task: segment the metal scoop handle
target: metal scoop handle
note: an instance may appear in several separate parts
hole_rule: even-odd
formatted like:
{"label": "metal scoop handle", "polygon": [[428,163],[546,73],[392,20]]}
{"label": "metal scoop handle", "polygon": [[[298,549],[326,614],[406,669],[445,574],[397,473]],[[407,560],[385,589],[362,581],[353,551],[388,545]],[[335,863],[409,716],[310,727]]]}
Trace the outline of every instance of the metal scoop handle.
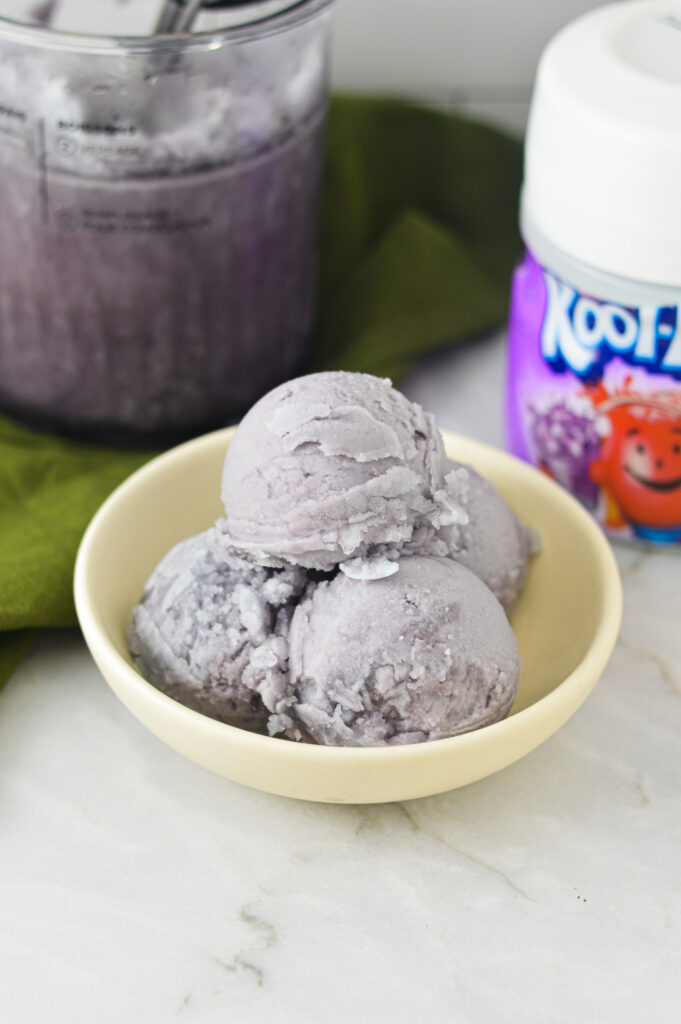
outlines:
{"label": "metal scoop handle", "polygon": [[225,9],[253,4],[256,0],[166,0],[163,7],[155,28],[155,34],[179,34],[188,32],[202,7],[217,9]]}

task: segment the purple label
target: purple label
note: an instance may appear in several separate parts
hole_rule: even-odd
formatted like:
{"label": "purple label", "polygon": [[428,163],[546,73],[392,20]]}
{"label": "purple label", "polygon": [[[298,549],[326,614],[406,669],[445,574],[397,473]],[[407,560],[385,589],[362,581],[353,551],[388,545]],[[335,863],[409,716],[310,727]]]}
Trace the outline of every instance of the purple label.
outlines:
{"label": "purple label", "polygon": [[582,293],[541,266],[529,252],[514,274],[509,331],[507,394],[507,424],[509,448],[570,490],[611,533],[666,543],[681,542],[681,320],[676,306],[623,306]]}

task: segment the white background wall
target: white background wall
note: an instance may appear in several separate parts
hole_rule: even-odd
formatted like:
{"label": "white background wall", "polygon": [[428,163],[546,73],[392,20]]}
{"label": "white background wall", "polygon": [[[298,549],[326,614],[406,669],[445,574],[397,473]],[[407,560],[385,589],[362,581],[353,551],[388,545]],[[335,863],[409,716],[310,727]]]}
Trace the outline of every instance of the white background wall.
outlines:
{"label": "white background wall", "polygon": [[416,96],[434,103],[463,109],[521,132],[524,126],[535,68],[543,46],[562,25],[588,10],[601,5],[592,0],[336,0],[334,46],[334,80],[336,88],[352,91],[371,91]]}

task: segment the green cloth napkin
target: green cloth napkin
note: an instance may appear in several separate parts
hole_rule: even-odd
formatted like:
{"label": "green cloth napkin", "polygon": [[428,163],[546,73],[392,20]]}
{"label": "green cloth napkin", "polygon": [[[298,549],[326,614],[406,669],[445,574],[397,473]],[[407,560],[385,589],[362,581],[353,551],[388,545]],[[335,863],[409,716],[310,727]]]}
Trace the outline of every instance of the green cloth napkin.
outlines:
{"label": "green cloth napkin", "polygon": [[[521,172],[521,144],[486,126],[397,101],[365,98],[335,98],[331,104],[327,141],[327,168],[322,215],[322,257],[319,321],[311,368],[338,368],[376,373],[398,380],[418,354],[493,328],[505,319],[512,266],[520,251],[517,212]],[[0,687],[22,658],[34,628],[71,626],[76,623],[71,587],[76,549],[88,521],[109,492],[154,453],[110,450],[44,436],[0,417]]]}

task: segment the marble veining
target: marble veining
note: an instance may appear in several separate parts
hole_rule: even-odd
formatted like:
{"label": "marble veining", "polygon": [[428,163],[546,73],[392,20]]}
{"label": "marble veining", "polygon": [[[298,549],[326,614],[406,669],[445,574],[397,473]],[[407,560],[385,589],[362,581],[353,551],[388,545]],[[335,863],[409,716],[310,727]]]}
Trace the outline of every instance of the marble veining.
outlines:
{"label": "marble veining", "polygon": [[[306,1024],[445,1022],[455,1024],[677,1024],[681,994],[681,894],[678,853],[681,840],[681,633],[678,628],[680,553],[616,546],[626,594],[622,635],[602,679],[586,703],[558,734],[517,765],[464,789],[409,803],[356,807],[306,804],[251,791],[209,774],[168,749],[138,724],[107,689],[76,632],[44,634],[0,696],[0,1019],[15,1024],[164,1024],[177,1018],[183,1024]],[[436,412],[443,426],[498,444],[502,441],[499,399],[503,370],[502,338],[425,360],[406,383],[408,394]]]}
{"label": "marble veining", "polygon": [[525,899],[529,900],[533,899],[503,871],[499,868],[459,848],[445,839],[432,828],[422,828],[406,804],[396,804],[405,815],[415,831],[420,831],[436,842],[441,843],[448,849],[454,852],[457,856],[464,857],[472,863],[496,875],[513,890]]}

